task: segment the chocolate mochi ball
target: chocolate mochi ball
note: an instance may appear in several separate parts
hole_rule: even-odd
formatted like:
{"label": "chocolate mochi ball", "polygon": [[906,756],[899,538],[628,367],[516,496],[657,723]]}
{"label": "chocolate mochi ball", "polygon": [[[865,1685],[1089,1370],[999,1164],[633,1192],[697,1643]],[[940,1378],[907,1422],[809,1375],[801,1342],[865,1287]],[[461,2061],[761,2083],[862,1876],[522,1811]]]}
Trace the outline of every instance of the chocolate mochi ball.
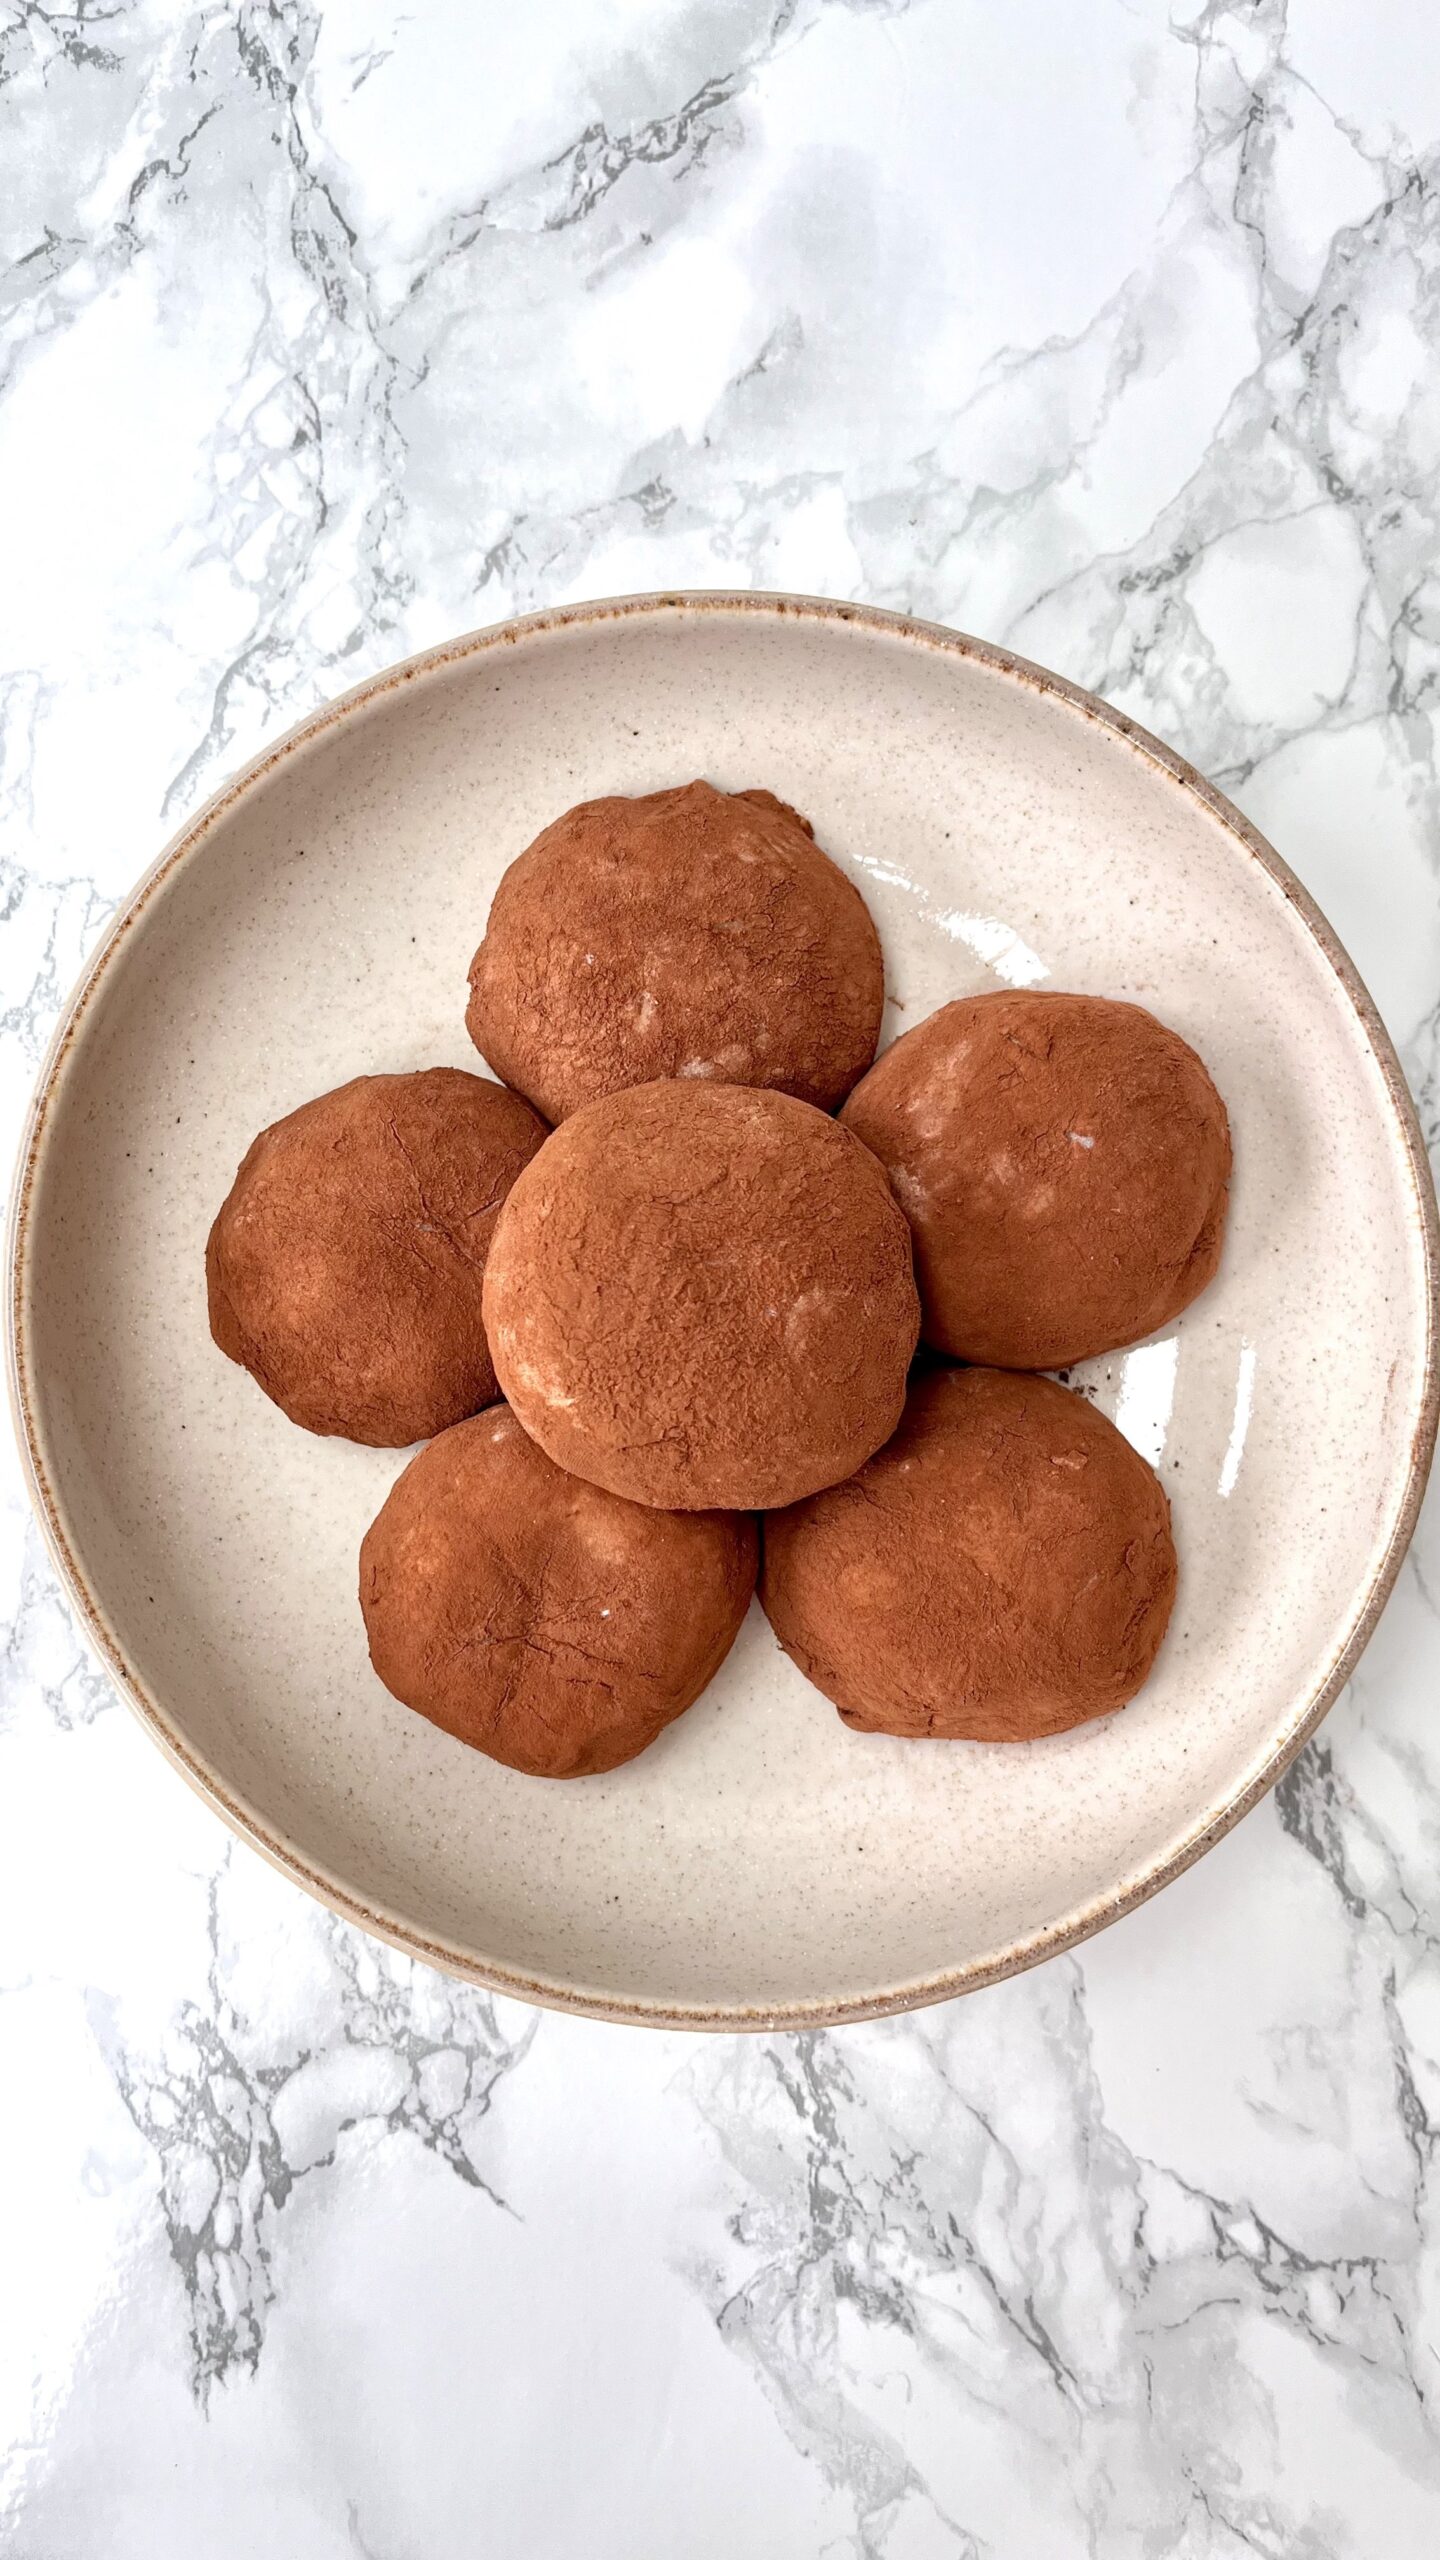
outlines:
{"label": "chocolate mochi ball", "polygon": [[747,1609],[756,1574],[757,1531],[749,1516],[715,1513],[664,1513],[628,1502],[557,1469],[500,1404],[437,1436],[403,1471],[362,1543],[359,1591],[374,1670],[394,1696],[447,1732],[513,1769],[550,1778],[581,1777],[613,1768],[644,1750],[699,1695],[728,1652]]}
{"label": "chocolate mochi ball", "polygon": [[441,1067],[411,1074],[362,1077],[311,1101],[264,1131],[251,1146],[209,1234],[206,1257],[210,1325],[214,1339],[291,1419],[311,1431],[380,1446],[406,1446],[472,1414],[497,1394],[481,1311],[483,1270],[496,1217],[513,1181],[547,1136],[543,1125],[521,1098],[476,1075]]}
{"label": "chocolate mochi ball", "polygon": [[883,1008],[883,968],[878,936],[860,892],[815,843],[809,823],[765,790],[725,793],[700,780],[679,789],[585,802],[554,821],[504,873],[471,972],[467,1027],[493,1069],[555,1124],[604,1094],[661,1078],[687,1077],[781,1089],[828,1111],[838,1104],[874,1056]]}
{"label": "chocolate mochi ball", "polygon": [[919,1323],[908,1230],[875,1157],[811,1105],[772,1091],[680,1081],[632,1088],[591,1104],[565,1122],[519,1179],[498,1222],[485,1281],[486,1326],[501,1387],[522,1422],[558,1464],[631,1500],[672,1508],[760,1508],[791,1501],[849,1474],[889,1435],[899,1418]]}
{"label": "chocolate mochi ball", "polygon": [[1135,1341],[1171,1320],[1202,1291],[1217,1271],[1232,1167],[1226,1108],[1200,1059],[1182,1039],[1138,1005],[1031,989],[952,1002],[895,1042],[850,1095],[841,1119],[883,1162],[913,1230],[926,1342],[959,1359],[1018,1369],[1056,1369]]}
{"label": "chocolate mochi ball", "polygon": [[972,1367],[940,1370],[917,1379],[896,1436],[850,1480],[765,1520],[761,1601],[783,1648],[855,1729],[905,1736],[1007,1742],[1037,1739],[1120,1709],[1148,1677],[1169,1620],[1177,1579],[1168,1505],[1157,1476],[1091,1404],[1044,1378]]}

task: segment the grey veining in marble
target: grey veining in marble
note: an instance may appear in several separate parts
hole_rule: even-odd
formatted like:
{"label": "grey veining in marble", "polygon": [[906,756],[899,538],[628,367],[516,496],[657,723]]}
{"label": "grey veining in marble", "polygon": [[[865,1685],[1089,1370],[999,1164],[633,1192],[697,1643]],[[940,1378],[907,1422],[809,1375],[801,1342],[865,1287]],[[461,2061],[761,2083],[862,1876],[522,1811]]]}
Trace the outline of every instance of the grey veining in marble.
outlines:
{"label": "grey veining in marble", "polygon": [[[10,1142],[57,1005],[117,899],[175,822],[237,762],[327,694],[434,638],[546,602],[676,584],[788,586],[907,607],[1009,643],[1116,699],[1233,791],[1319,896],[1369,979],[1440,1139],[1440,46],[1421,0],[1092,0],[541,0],[521,11],[483,0],[14,0],[0,15],[0,1101]],[[943,2011],[838,2035],[707,2042],[541,2018],[433,1977],[334,1922],[223,1835],[110,1696],[57,1596],[11,1468],[3,1508],[0,1766],[0,2547],[28,2560],[471,2555],[866,2560],[1427,2560],[1440,2546],[1440,1565],[1433,1511],[1352,1690],[1274,1798],[1177,1887],[1077,1957]]]}

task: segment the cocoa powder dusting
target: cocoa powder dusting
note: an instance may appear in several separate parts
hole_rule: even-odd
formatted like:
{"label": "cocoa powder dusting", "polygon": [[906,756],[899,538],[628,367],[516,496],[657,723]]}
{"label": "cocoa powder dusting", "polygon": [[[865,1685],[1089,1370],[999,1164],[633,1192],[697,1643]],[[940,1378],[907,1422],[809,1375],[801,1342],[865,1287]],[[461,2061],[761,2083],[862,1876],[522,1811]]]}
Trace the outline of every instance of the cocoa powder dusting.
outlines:
{"label": "cocoa powder dusting", "polygon": [[764,1508],[845,1477],[889,1435],[899,1418],[919,1321],[908,1231],[875,1158],[832,1120],[792,1097],[748,1088],[675,1081],[634,1088],[590,1105],[565,1122],[516,1183],[497,1227],[485,1281],[485,1319],[501,1388],[527,1428],[559,1465],[637,1501],[676,1508]]}
{"label": "cocoa powder dusting", "polygon": [[1054,1369],[1135,1341],[1176,1316],[1214,1277],[1224,1234],[1232,1148],[1225,1106],[1195,1051],[1140,1006],[1092,997],[1034,990],[997,993],[951,1003],[895,1042],[852,1093],[840,1118],[882,1160],[913,1229],[927,1343],[956,1357],[1018,1369]]}
{"label": "cocoa powder dusting", "polygon": [[1156,1475],[1094,1407],[1044,1378],[986,1369],[943,1369],[917,1379],[896,1437],[851,1480],[765,1520],[761,1600],[781,1645],[854,1728],[901,1735],[1009,1743],[1056,1733],[1124,1706],[1148,1677],[1169,1620],[1177,1579],[1167,1500]]}
{"label": "cocoa powder dusting", "polygon": [[393,1695],[447,1732],[512,1768],[553,1779],[597,1774],[634,1757],[698,1696],[730,1650],[756,1580],[757,1535],[753,1519],[740,1515],[659,1512],[624,1501],[556,1469],[501,1404],[441,1434],[404,1470],[362,1542],[359,1590],[374,1669]]}
{"label": "cocoa powder dusting", "polygon": [[808,822],[766,790],[726,794],[699,780],[678,790],[584,802],[551,824],[504,874],[471,969],[467,1025],[478,1049],[500,1075],[554,1123],[606,1093],[660,1078],[693,1077],[778,1089],[832,1110],[874,1057],[883,1004],[883,965],[876,931],[860,893],[815,843]]}
{"label": "cocoa powder dusting", "polygon": [[474,1412],[497,1393],[482,1320],[482,1277],[492,1231],[511,1182],[544,1141],[545,1127],[519,1097],[478,1076],[443,1068],[411,1074],[359,1078],[304,1105],[262,1133],[250,1147],[211,1229],[205,1258],[212,1337],[294,1421],[311,1431],[380,1446],[407,1446]]}

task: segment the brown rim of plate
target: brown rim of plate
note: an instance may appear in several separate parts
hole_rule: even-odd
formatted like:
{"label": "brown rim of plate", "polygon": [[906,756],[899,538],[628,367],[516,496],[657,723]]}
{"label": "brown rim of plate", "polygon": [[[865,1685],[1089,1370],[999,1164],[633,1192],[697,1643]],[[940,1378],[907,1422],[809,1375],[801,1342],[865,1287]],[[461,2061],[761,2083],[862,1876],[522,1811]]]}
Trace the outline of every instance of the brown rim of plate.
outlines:
{"label": "brown rim of plate", "polygon": [[[723,2032],[821,2028],[918,2009],[1000,1980],[1080,1944],[1142,1903],[1188,1868],[1262,1799],[1322,1722],[1373,1633],[1412,1537],[1433,1453],[1440,1407],[1440,1220],[1423,1135],[1396,1052],[1365,985],[1331,926],[1283,860],[1236,808],[1179,755],[1098,696],[998,646],[882,608],[760,591],[675,590],[561,607],[470,633],[392,666],[325,704],[248,762],[170,839],[115,918],[81,974],[47,1048],[24,1127],[9,1220],[6,1319],[7,1386],[34,1504],[50,1553],[91,1642],[126,1699],[184,1776],[236,1833],[331,1910],[407,1954],[489,1990],[536,2004],[610,2021]],[[109,967],[158,890],[242,794],[321,733],[386,694],[450,664],[545,633],[627,619],[708,613],[798,618],[860,627],[968,658],[1062,702],[1120,738],[1197,800],[1277,884],[1347,996],[1383,1080],[1406,1153],[1429,1285],[1424,1385],[1396,1524],[1351,1629],[1285,1739],[1220,1813],[1194,1830],[1164,1859],[1067,1917],[1018,1940],[998,1954],[870,1996],[773,2005],[687,2007],[625,1998],[518,1973],[419,1932],[393,1911],[366,1902],[272,1831],[189,1746],[128,1664],[66,1533],[59,1501],[46,1473],[29,1382],[23,1301],[35,1178],[58,1076]]]}

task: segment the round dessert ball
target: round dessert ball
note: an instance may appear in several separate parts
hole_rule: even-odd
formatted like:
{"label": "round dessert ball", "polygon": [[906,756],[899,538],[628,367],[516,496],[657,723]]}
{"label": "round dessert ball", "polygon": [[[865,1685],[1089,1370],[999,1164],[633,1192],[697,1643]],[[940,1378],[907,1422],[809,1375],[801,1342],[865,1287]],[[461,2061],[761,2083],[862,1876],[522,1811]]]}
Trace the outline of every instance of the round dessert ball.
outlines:
{"label": "round dessert ball", "polygon": [[473,1413],[497,1394],[482,1317],[482,1276],[496,1216],[511,1185],[547,1134],[524,1101],[477,1075],[445,1069],[359,1078],[304,1105],[263,1132],[251,1146],[209,1234],[206,1261],[211,1332],[220,1349],[242,1366],[293,1421],[314,1432],[381,1446],[405,1446]]}
{"label": "round dessert ball", "polygon": [[391,1694],[441,1728],[511,1768],[554,1779],[596,1774],[635,1757],[699,1695],[730,1649],[755,1585],[758,1534],[751,1518],[719,1513],[664,1514],[624,1501],[555,1467],[500,1404],[435,1438],[404,1470],[362,1542],[359,1591],[373,1665]]}
{"label": "round dessert ball", "polygon": [[884,1001],[879,939],[860,893],[814,842],[809,822],[765,790],[727,794],[700,780],[678,790],[584,802],[558,819],[507,869],[494,898],[485,937],[471,966],[468,1028],[483,1057],[553,1123],[612,1091],[662,1078],[688,1077],[783,1090],[830,1111],[874,1057]]}
{"label": "round dessert ball", "polygon": [[897,1424],[919,1324],[908,1231],[876,1159],[832,1120],[795,1098],[755,1089],[679,1082],[635,1087],[585,1107],[559,1129],[517,1182],[497,1227],[485,1283],[486,1324],[501,1386],[523,1424],[560,1466],[635,1501],[674,1509],[760,1508],[793,1500],[851,1473]]}
{"label": "round dessert ball", "polygon": [[926,1342],[964,1360],[1020,1369],[1058,1368],[1138,1340],[1180,1313],[1212,1279],[1219,1261],[1228,1197],[1232,1150],[1226,1109],[1200,1059],[1186,1043],[1139,1006],[1087,996],[1022,990],[953,1002],[895,1042],[850,1096],[841,1119],[883,1162],[913,1229]]}
{"label": "round dessert ball", "polygon": [[934,1371],[916,1382],[896,1437],[851,1480],[765,1520],[762,1603],[783,1648],[854,1728],[903,1736],[1011,1742],[1051,1735],[1124,1706],[1148,1677],[1170,1617],[1177,1575],[1167,1501],[1157,1477],[1110,1423],[1082,1398],[1040,1377],[977,1368]]}

